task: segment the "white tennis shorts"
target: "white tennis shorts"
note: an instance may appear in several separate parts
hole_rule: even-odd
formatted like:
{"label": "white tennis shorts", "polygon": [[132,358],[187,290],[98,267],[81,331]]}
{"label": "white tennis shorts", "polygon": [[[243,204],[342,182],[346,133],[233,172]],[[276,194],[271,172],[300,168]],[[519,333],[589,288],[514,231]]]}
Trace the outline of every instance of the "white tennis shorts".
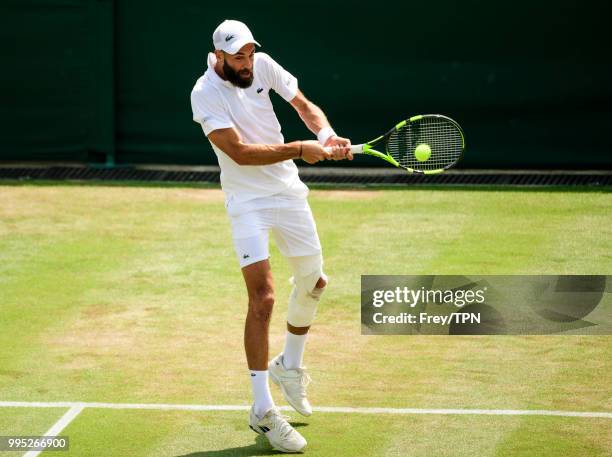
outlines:
{"label": "white tennis shorts", "polygon": [[283,256],[287,257],[313,255],[321,252],[321,246],[312,212],[306,198],[291,198],[281,195],[274,195],[269,197],[259,198],[241,205],[227,205],[231,225],[233,241],[237,257],[241,268],[256,262],[269,258],[269,233],[272,232],[276,245]]}

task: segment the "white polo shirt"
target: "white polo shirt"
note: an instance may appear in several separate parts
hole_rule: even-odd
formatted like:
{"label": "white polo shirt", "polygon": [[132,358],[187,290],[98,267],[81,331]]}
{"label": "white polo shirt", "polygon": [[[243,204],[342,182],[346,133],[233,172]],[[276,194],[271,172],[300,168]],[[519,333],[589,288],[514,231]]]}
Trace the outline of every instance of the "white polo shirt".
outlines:
{"label": "white polo shirt", "polygon": [[[191,93],[191,102],[194,121],[200,123],[206,136],[215,130],[234,127],[239,133],[245,143],[260,144],[283,144],[284,140],[278,120],[274,112],[269,93],[271,88],[287,101],[291,101],[296,95],[298,90],[298,80],[265,53],[257,52],[254,57],[253,82],[249,88],[241,89],[224,80],[213,70],[217,59],[212,52],[208,57],[208,69],[197,81]],[[226,201],[240,203],[277,194],[293,194],[304,197],[308,191],[307,187],[300,181],[297,167],[292,159],[269,165],[239,165],[211,142],[212,147],[217,156],[221,171],[221,185],[226,197]]]}

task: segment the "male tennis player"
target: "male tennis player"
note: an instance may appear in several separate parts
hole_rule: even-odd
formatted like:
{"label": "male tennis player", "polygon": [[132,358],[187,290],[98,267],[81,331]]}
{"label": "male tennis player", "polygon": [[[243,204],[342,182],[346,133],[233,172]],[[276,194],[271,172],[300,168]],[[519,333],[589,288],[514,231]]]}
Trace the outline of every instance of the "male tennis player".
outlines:
{"label": "male tennis player", "polygon": [[[323,112],[299,91],[297,79],[266,54],[255,52],[256,41],[246,25],[239,21],[225,20],[213,33],[214,53],[209,53],[207,71],[197,81],[191,93],[193,120],[200,123],[217,156],[221,170],[221,184],[226,197],[226,207],[231,223],[234,244],[248,292],[248,309],[245,326],[244,341],[254,400],[249,417],[249,425],[256,433],[265,434],[273,447],[284,452],[300,452],[306,445],[306,440],[289,424],[276,407],[270,393],[268,378],[279,385],[288,403],[301,414],[308,416],[313,412],[306,395],[306,387],[310,378],[302,364],[307,333],[314,319],[319,299],[327,284],[327,278],[323,271],[321,247],[312,214],[307,201],[308,189],[300,179],[294,160],[301,159],[311,164],[328,159],[352,159],[349,140],[336,136]],[[274,302],[274,289],[269,258],[269,230],[273,235],[279,250],[287,259],[293,273],[293,289],[289,297],[286,338],[283,352],[268,363],[268,329]],[[269,95],[271,89],[292,105],[310,131],[317,135],[318,141],[299,141],[285,143]],[[332,152],[325,152],[324,146],[332,146]]]}

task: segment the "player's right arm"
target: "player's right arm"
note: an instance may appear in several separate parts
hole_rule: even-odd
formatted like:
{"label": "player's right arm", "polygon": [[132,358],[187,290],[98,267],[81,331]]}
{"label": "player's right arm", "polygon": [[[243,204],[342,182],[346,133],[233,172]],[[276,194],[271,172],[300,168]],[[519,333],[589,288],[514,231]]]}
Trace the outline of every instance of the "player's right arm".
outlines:
{"label": "player's right arm", "polygon": [[317,141],[298,141],[282,144],[252,144],[244,143],[240,135],[236,129],[232,127],[213,130],[208,135],[209,140],[218,148],[226,154],[239,165],[266,165],[288,160],[300,158],[308,163],[313,164],[319,161],[331,158],[332,154],[325,151]]}

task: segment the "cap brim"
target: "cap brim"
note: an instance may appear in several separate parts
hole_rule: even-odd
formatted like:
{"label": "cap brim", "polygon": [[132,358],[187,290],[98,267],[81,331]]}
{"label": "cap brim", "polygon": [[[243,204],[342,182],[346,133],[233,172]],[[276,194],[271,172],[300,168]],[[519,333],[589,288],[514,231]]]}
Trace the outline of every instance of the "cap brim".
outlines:
{"label": "cap brim", "polygon": [[225,49],[223,50],[226,52],[233,55],[237,53],[241,48],[247,44],[251,43],[255,44],[260,47],[262,46],[256,41],[252,40],[240,40],[233,43]]}

